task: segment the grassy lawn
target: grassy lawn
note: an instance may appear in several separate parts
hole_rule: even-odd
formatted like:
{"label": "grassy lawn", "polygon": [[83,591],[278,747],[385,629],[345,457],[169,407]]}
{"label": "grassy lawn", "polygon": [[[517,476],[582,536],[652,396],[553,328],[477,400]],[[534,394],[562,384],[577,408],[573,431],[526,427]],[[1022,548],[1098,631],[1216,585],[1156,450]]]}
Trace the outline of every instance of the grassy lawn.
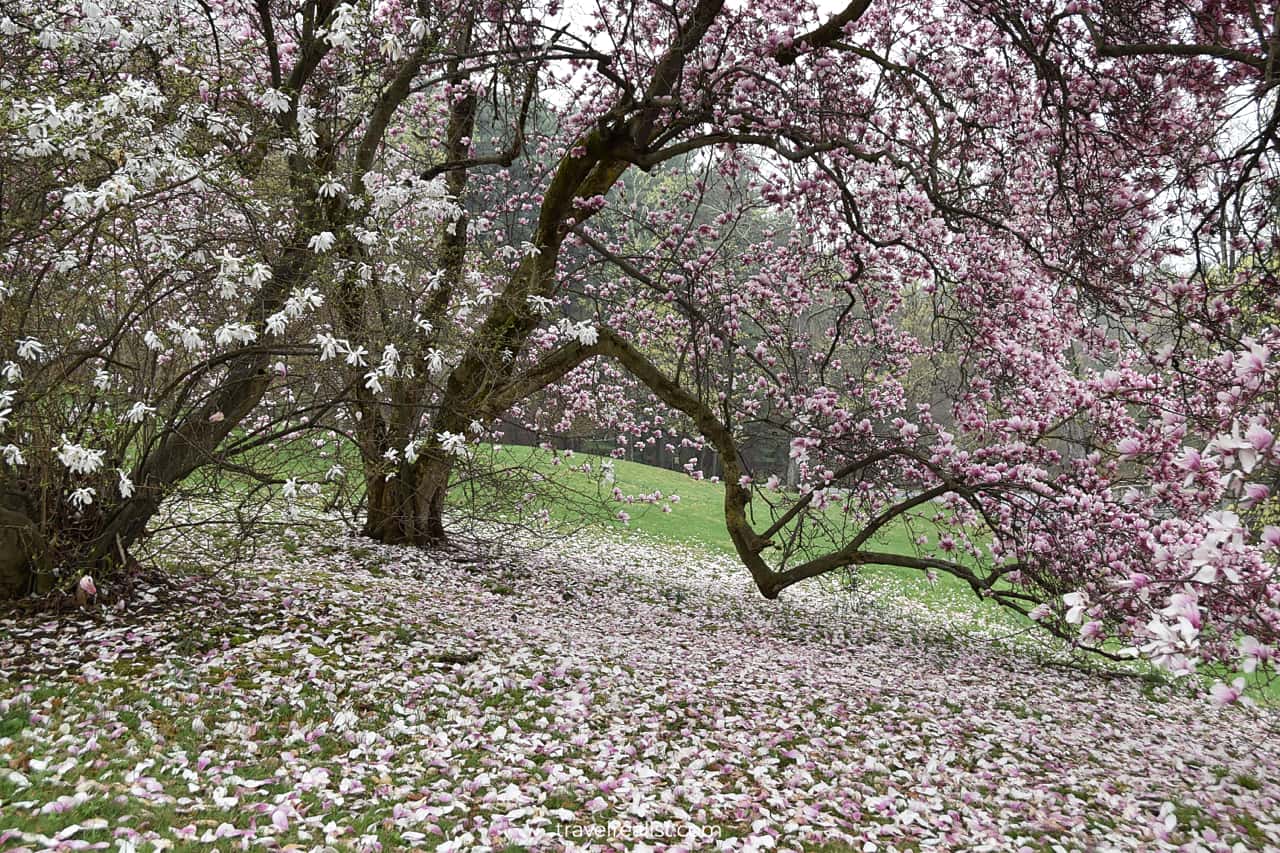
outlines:
{"label": "grassy lawn", "polygon": [[[652,539],[714,550],[734,557],[736,553],[725,527],[723,511],[724,489],[722,483],[694,479],[680,472],[632,462],[579,453],[555,457],[549,452],[522,446],[503,446],[490,458],[477,460],[498,469],[532,469],[556,486],[561,486],[583,499],[550,505],[553,520],[567,524],[590,524],[617,531],[630,530]],[[918,570],[894,566],[863,566],[859,571],[859,581],[884,587],[893,594],[927,606],[941,607],[986,621],[994,620],[1016,630],[1029,626],[1023,617],[995,604],[978,600],[964,581],[942,573],[932,582]],[[912,532],[909,520],[887,525],[869,544],[876,550],[896,554],[915,554],[914,535],[928,531],[928,524],[918,524],[922,530]],[[655,505],[639,501],[625,505],[612,499],[611,491],[616,486],[625,495],[639,496],[660,493],[665,497]],[[754,523],[759,531],[771,524],[765,507],[757,507]],[[608,461],[613,464],[614,476],[612,483],[601,480],[601,464]],[[826,536],[818,536],[814,543],[826,551],[838,545]],[[620,508],[630,516],[625,525],[616,515]],[[838,521],[838,510],[829,510],[829,519]],[[837,584],[833,578],[818,582]],[[663,512],[663,505],[671,506],[671,512]]]}
{"label": "grassy lawn", "polygon": [[[472,460],[470,480],[463,465],[463,482],[450,493],[459,517],[473,515],[482,520],[509,516],[513,496],[522,493],[540,495],[523,508],[526,516],[536,510],[544,510],[560,535],[571,535],[574,530],[595,528],[657,544],[672,543],[737,558],[723,521],[723,486],[716,482],[694,479],[681,472],[584,453],[555,453],[517,444],[483,450]],[[856,582],[890,606],[946,613],[961,634],[970,630],[1040,638],[1046,636],[1023,616],[989,601],[979,600],[962,580],[941,573],[932,582],[918,569],[873,565],[858,569]],[[898,554],[917,554],[914,536],[923,533],[935,539],[937,532],[925,519],[907,517],[884,528],[869,545],[876,550]],[[1250,676],[1252,695],[1268,704],[1280,704],[1280,679],[1262,683]],[[309,448],[300,448],[295,474],[304,479],[319,478],[316,459]],[[1217,666],[1205,666],[1200,673],[1206,684],[1243,675]],[[770,522],[766,506],[755,500],[755,528],[763,531]],[[835,588],[849,581],[847,575],[815,579],[799,586],[814,584]],[[821,533],[810,544],[825,551],[839,544]],[[360,462],[353,454],[343,454],[342,462],[353,474]],[[615,500],[613,488],[637,499],[629,503]],[[605,480],[601,475],[605,462],[613,466],[612,480]],[[829,510],[827,519],[839,527],[839,510]],[[643,501],[641,496],[661,494],[655,504]],[[846,541],[858,531],[850,526],[842,534]],[[335,461],[330,458],[318,460],[322,469]],[[619,510],[630,516],[625,522],[618,517]],[[1118,651],[1120,644],[1110,643],[1107,648]],[[804,561],[793,556],[790,566]]]}
{"label": "grassy lawn", "polygon": [[[654,540],[702,548],[736,556],[723,521],[723,485],[705,480],[696,480],[682,473],[624,460],[612,460],[615,481],[606,484],[599,476],[604,457],[581,453],[561,454],[557,462],[549,452],[522,446],[502,446],[489,461],[495,468],[530,469],[579,495],[594,496],[596,501],[583,500],[551,506],[554,520],[567,524],[590,524],[616,531],[627,529]],[[957,626],[1035,635],[1040,633],[1028,619],[995,603],[978,599],[963,581],[942,573],[932,582],[916,569],[873,565],[860,568],[859,581],[891,598],[955,616]],[[897,554],[916,554],[909,521],[889,525],[872,541],[874,549]],[[659,492],[665,497],[679,495],[679,502],[620,504],[612,499],[611,490],[615,485],[626,495],[647,495]],[[1280,704],[1280,680],[1255,684],[1253,695],[1264,704]],[[1208,684],[1219,679],[1227,681],[1244,674],[1209,665],[1201,673]],[[620,506],[631,516],[625,525],[615,516]],[[769,522],[767,516],[756,516],[755,526],[762,530]],[[1147,664],[1132,664],[1145,673],[1153,671]],[[834,586],[840,581],[829,578],[816,581]],[[671,513],[661,510],[664,503],[672,506]],[[589,472],[578,470],[589,464]],[[927,523],[918,526],[927,532]]]}

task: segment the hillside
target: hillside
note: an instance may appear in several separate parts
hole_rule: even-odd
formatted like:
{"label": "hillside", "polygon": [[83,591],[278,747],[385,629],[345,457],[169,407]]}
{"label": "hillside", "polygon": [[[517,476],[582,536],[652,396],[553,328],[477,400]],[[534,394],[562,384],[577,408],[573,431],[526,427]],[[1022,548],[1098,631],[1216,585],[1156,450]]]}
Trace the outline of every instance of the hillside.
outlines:
{"label": "hillside", "polygon": [[228,577],[190,575],[150,592],[136,611],[74,615],[74,633],[47,619],[9,614],[0,626],[0,767],[0,845],[10,849],[106,842],[130,849],[294,845],[289,849],[424,850],[645,850],[685,838],[688,849],[791,850],[997,849],[1159,849],[1187,843],[1203,849],[1257,849],[1280,844],[1280,761],[1274,713],[1235,707],[1217,710],[1168,686],[1058,666],[919,604],[870,592],[836,597],[813,585],[772,603],[753,595],[732,563],[709,553],[620,536],[582,535],[553,549],[437,554],[386,548],[343,537],[271,548],[251,571]]}

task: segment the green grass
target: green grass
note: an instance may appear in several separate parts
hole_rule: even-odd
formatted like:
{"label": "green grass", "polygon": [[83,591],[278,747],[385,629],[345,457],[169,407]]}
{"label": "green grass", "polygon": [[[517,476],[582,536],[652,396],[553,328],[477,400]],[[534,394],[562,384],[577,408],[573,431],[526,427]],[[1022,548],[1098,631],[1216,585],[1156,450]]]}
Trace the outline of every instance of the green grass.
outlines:
{"label": "green grass", "polygon": [[[496,469],[523,469],[535,471],[555,485],[596,498],[549,504],[553,520],[570,525],[592,525],[617,531],[630,530],[656,540],[708,549],[732,556],[737,556],[725,526],[723,510],[724,485],[706,480],[696,480],[683,473],[623,460],[612,460],[615,481],[607,484],[599,478],[604,457],[575,452],[555,465],[551,452],[522,446],[505,446],[476,460],[478,464]],[[995,604],[978,600],[964,581],[942,573],[933,583],[919,570],[895,566],[868,565],[858,570],[861,580],[892,584],[896,593],[923,604],[981,615],[1016,629],[1027,625],[1021,617]],[[910,518],[887,525],[868,545],[881,552],[906,555],[915,554],[914,535],[930,529],[915,518],[918,531],[912,531]],[[660,492],[665,498],[656,505],[644,503],[620,504],[610,497],[615,485],[625,494],[639,496]],[[762,531],[773,522],[758,496],[751,509],[755,528]],[[809,558],[842,545],[823,533],[814,536]],[[839,511],[828,510],[827,520],[839,526]],[[625,525],[616,517],[620,508],[631,517]],[[575,470],[585,463],[590,465],[590,474]],[[674,494],[680,498],[677,504],[665,499]],[[851,537],[857,529],[845,529],[844,536]],[[671,505],[671,513],[663,512],[663,504]],[[792,565],[804,560],[793,558]]]}
{"label": "green grass", "polygon": [[[482,457],[476,461],[497,468],[533,470],[553,483],[597,499],[550,504],[553,520],[570,525],[592,525],[616,531],[628,529],[658,541],[704,548],[731,556],[736,554],[723,521],[724,485],[691,478],[683,473],[623,460],[613,460],[614,483],[601,483],[600,472],[604,457],[576,452],[554,465],[550,452],[522,446],[504,446],[490,457]],[[981,624],[1011,633],[1036,631],[1030,620],[993,602],[978,599],[964,581],[942,573],[932,583],[918,570],[896,566],[868,565],[857,570],[863,582],[891,591],[894,596],[955,615],[961,623]],[[914,535],[929,531],[928,523],[915,520],[917,530],[911,529],[912,518],[886,527],[870,544],[875,550],[902,555],[917,554]],[[680,496],[671,513],[662,512],[662,504],[618,504],[610,496],[614,484],[625,494],[640,495],[662,492],[663,497]],[[1263,684],[1252,678],[1251,696],[1266,705],[1280,704],[1280,678]],[[1207,665],[1200,675],[1207,684],[1219,679],[1229,681],[1242,673]],[[771,523],[766,509],[758,508],[752,524],[761,531]],[[828,538],[815,539],[815,546],[830,549],[835,544]],[[620,507],[631,516],[626,526],[615,516]],[[585,462],[590,464],[590,474],[577,471]],[[1139,672],[1153,672],[1148,666],[1137,664]],[[1101,668],[1111,668],[1098,659]],[[834,510],[828,517],[838,518]]]}
{"label": "green grass", "polygon": [[[601,465],[607,458],[585,453],[555,454],[535,448],[515,445],[480,451],[469,468],[479,477],[452,490],[449,497],[459,514],[473,513],[490,518],[505,513],[510,495],[498,496],[493,484],[507,482],[506,493],[528,490],[546,492],[534,505],[544,509],[563,531],[591,526],[615,532],[632,532],[654,540],[710,550],[736,558],[736,553],[724,525],[722,484],[694,479],[683,473],[624,460],[610,460],[614,470],[614,482],[601,481]],[[993,626],[1003,633],[1036,632],[1029,619],[991,602],[978,599],[963,580],[941,573],[933,583],[918,569],[870,564],[856,570],[859,580],[894,597],[950,614],[963,624]],[[927,521],[909,517],[886,526],[869,544],[870,549],[907,556],[919,552],[913,541],[916,533],[937,534]],[[1280,704],[1280,678],[1264,682],[1249,677],[1251,696],[1268,705]],[[830,550],[857,533],[856,528],[846,527],[834,542],[826,533],[813,537],[807,557]],[[1219,666],[1205,666],[1199,675],[1207,684],[1217,680],[1229,681],[1242,674]],[[663,494],[658,504],[616,502],[611,493],[615,485],[626,495]],[[314,458],[300,452],[289,473],[300,476],[320,476],[304,468],[318,465]],[[762,531],[772,522],[759,497],[753,503],[755,529]],[[358,476],[359,459],[347,447],[341,460],[352,476]],[[827,520],[839,526],[838,510],[827,513]],[[625,524],[616,517],[619,509],[631,516]],[[804,556],[793,556],[789,566],[803,561]],[[1111,642],[1106,648],[1115,652],[1121,644]],[[835,583],[831,578],[807,583]],[[664,504],[672,506],[671,513],[661,511]],[[325,459],[320,467],[327,467],[334,459]],[[590,473],[577,470],[589,464]],[[668,500],[678,494],[678,504]],[[776,551],[765,555],[776,559]]]}

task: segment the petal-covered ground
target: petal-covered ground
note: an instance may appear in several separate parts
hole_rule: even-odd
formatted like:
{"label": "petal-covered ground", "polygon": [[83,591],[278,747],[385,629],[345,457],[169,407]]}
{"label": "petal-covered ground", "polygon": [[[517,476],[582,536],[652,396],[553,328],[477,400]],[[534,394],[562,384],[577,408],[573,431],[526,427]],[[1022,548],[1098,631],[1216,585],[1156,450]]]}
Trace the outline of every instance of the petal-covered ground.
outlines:
{"label": "petal-covered ground", "polygon": [[813,586],[786,602],[764,602],[731,563],[704,553],[602,537],[582,537],[538,553],[481,559],[384,548],[344,536],[310,545],[284,540],[250,571],[218,579],[190,574],[134,599],[128,611],[0,617],[0,848],[480,850],[637,849],[940,850],[1257,849],[1280,846],[1280,721],[1273,710],[1220,709],[1166,686],[1063,667],[877,591],[835,595]]}

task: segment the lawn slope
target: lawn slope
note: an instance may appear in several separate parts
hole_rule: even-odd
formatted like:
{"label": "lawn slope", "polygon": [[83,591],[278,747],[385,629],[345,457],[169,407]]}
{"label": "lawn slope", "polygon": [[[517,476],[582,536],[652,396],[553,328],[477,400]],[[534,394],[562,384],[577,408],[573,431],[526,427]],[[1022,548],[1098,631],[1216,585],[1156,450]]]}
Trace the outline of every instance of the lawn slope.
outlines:
{"label": "lawn slope", "polygon": [[656,850],[683,838],[688,848],[754,850],[1045,850],[1262,849],[1280,844],[1280,758],[1274,712],[1213,708],[1168,686],[1048,666],[1015,646],[957,626],[951,616],[869,591],[836,597],[811,584],[770,603],[753,593],[732,561],[712,553],[623,536],[583,535],[537,552],[517,543],[484,555],[391,549],[340,536],[269,548],[251,570],[178,578],[123,611],[78,613],[58,619],[15,612],[0,616],[0,844],[8,850],[93,844],[132,849],[228,849],[261,845],[306,850]]}

